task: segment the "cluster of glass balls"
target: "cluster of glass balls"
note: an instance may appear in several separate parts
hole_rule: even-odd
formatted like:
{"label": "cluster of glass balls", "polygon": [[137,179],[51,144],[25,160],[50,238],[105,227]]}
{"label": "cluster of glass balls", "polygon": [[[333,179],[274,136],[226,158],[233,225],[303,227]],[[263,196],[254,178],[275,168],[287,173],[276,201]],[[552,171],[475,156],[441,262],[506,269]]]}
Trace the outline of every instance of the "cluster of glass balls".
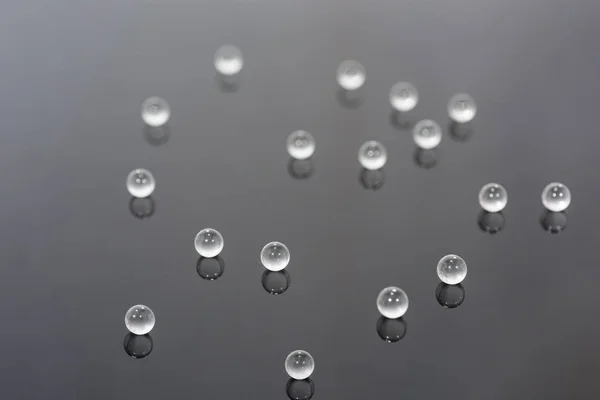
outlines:
{"label": "cluster of glass balls", "polygon": [[[565,210],[569,207],[571,200],[571,194],[569,188],[564,184],[557,182],[552,182],[544,187],[541,197],[543,206],[549,211],[554,212],[561,212]],[[479,203],[482,209],[490,213],[497,213],[501,211],[506,207],[508,200],[507,190],[501,184],[495,183],[488,183],[481,188],[478,197]]]}

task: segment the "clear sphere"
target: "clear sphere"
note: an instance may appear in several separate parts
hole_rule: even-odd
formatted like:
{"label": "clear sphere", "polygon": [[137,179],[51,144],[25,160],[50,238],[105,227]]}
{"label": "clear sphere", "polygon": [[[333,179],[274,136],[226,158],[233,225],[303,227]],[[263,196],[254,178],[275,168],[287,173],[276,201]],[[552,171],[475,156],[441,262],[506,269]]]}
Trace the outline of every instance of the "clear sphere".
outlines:
{"label": "clear sphere", "polygon": [[289,376],[294,379],[298,380],[302,380],[306,379],[313,373],[314,369],[314,360],[312,356],[307,352],[303,350],[296,350],[288,355],[285,361],[285,369]]}
{"label": "clear sphere", "polygon": [[289,155],[293,158],[299,160],[303,160],[309,158],[314,154],[316,143],[313,135],[308,132],[302,130],[298,130],[293,132],[288,136],[286,145]]}
{"label": "clear sphere", "polygon": [[155,324],[155,316],[153,312],[149,307],[142,305],[135,305],[129,309],[126,313],[125,318],[125,324],[128,330],[132,333],[138,335],[144,335],[150,332],[153,328]]}
{"label": "clear sphere", "polygon": [[401,112],[407,112],[413,109],[417,104],[419,99],[417,90],[414,85],[408,82],[397,82],[391,89],[389,97],[390,102],[393,108]]}
{"label": "clear sphere", "polygon": [[358,155],[358,159],[361,165],[365,168],[369,170],[376,170],[382,168],[385,164],[387,160],[387,152],[384,146],[380,143],[376,141],[367,141],[360,147]]}
{"label": "clear sphere", "polygon": [[243,59],[241,51],[237,47],[230,45],[224,45],[218,49],[215,55],[214,62],[215,67],[217,71],[221,74],[226,76],[230,76],[238,74],[241,70],[243,66]]}
{"label": "clear sphere", "polygon": [[351,91],[356,90],[363,86],[365,82],[366,78],[366,74],[364,66],[360,63],[356,61],[352,60],[346,60],[341,63],[338,68],[337,73],[337,80],[340,87],[347,91]]}
{"label": "clear sphere", "polygon": [[464,93],[460,93],[455,95],[449,100],[448,107],[448,113],[451,119],[458,123],[465,123],[471,121],[475,116],[477,111],[475,102],[473,98],[469,95]]}
{"label": "clear sphere", "polygon": [[142,107],[142,118],[145,123],[150,126],[155,127],[159,127],[165,124],[169,120],[171,112],[168,103],[163,99],[159,97],[150,97],[143,102]]}
{"label": "clear sphere", "polygon": [[264,267],[271,271],[279,271],[285,268],[288,264],[290,260],[290,253],[287,247],[282,243],[274,241],[276,242],[271,242],[265,245],[262,250],[260,255],[261,259],[261,263],[265,266]]}
{"label": "clear sphere", "polygon": [[423,149],[431,149],[437,147],[440,143],[442,139],[442,130],[440,126],[435,121],[431,120],[422,120],[417,123],[413,129],[413,139],[417,146]]}
{"label": "clear sphere", "polygon": [[216,230],[211,228],[207,228],[200,231],[196,236],[194,242],[195,248],[198,253],[202,256],[208,258],[215,257],[220,254],[224,246],[224,241],[222,235]]}
{"label": "clear sphere", "polygon": [[484,210],[489,212],[494,213],[498,212],[504,209],[507,203],[508,198],[506,189],[502,185],[495,183],[488,183],[482,187],[480,191],[478,196],[480,205]]}
{"label": "clear sphere", "polygon": [[393,287],[388,287],[382,290],[377,297],[377,302],[376,300],[378,311],[385,317],[391,319],[398,319],[406,313],[409,304],[408,297],[401,288],[391,286]]}
{"label": "clear sphere", "polygon": [[458,284],[464,280],[467,274],[467,265],[465,261],[459,256],[450,254],[445,256],[438,262],[437,269],[437,274],[441,281],[445,283],[450,285],[454,285]]}
{"label": "clear sphere", "polygon": [[129,173],[126,181],[126,185],[127,189],[132,196],[138,198],[145,198],[151,195],[155,189],[156,184],[153,176],[148,170],[139,168],[134,170]]}
{"label": "clear sphere", "polygon": [[571,195],[570,191],[566,185],[556,182],[548,184],[543,190],[542,195],[542,202],[545,208],[551,211],[555,212],[559,212],[563,211],[569,207],[571,200]]}

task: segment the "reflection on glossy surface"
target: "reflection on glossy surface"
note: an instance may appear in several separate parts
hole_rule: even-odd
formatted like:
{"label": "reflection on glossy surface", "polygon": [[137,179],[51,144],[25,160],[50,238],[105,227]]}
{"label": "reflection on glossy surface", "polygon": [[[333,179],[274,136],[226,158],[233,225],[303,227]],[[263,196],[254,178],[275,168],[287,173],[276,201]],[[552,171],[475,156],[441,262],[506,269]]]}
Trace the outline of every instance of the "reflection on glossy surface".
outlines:
{"label": "reflection on glossy surface", "polygon": [[153,340],[150,334],[140,335],[136,335],[130,332],[125,336],[123,345],[125,351],[130,357],[134,358],[139,359],[143,358],[147,356],[152,352],[153,346]]}
{"label": "reflection on glossy surface", "polygon": [[262,275],[261,282],[262,280],[262,285],[266,292],[273,295],[278,295],[284,293],[289,287],[291,282],[289,273],[285,270],[279,271],[272,271],[266,270]]}
{"label": "reflection on glossy surface", "polygon": [[473,122],[459,123],[453,121],[449,125],[449,129],[448,129],[451,138],[459,142],[466,142],[470,140],[474,133]]}
{"label": "reflection on glossy surface", "polygon": [[132,215],[137,218],[142,219],[149,218],[154,214],[155,208],[155,204],[153,199],[150,195],[150,197],[142,198],[131,197],[129,204],[129,210]]}
{"label": "reflection on glossy surface", "polygon": [[356,109],[362,104],[363,100],[363,89],[358,89],[353,91],[349,91],[339,88],[336,93],[336,96],[339,104],[343,107],[347,109]]}
{"label": "reflection on glossy surface", "polygon": [[315,390],[314,384],[311,378],[309,378],[302,380],[297,380],[290,378],[287,383],[286,388],[286,392],[288,396],[291,400],[307,400],[312,398],[314,394]]}
{"label": "reflection on glossy surface", "polygon": [[406,320],[402,317],[395,319],[391,319],[381,316],[378,320],[376,326],[377,332],[380,338],[385,341],[389,343],[397,342],[403,338],[406,334],[407,330],[407,324]]}
{"label": "reflection on glossy surface", "polygon": [[313,163],[311,158],[301,160],[290,158],[288,165],[288,172],[291,177],[295,179],[301,180],[310,178],[314,171]]}
{"label": "reflection on glossy surface", "polygon": [[557,234],[561,232],[566,229],[567,221],[567,215],[564,211],[560,212],[554,212],[546,210],[542,213],[540,220],[543,229],[553,234]]}
{"label": "reflection on glossy surface", "polygon": [[478,216],[477,222],[480,229],[485,232],[491,234],[495,234],[499,232],[504,228],[505,224],[505,219],[504,215],[502,211],[493,213],[481,210]]}
{"label": "reflection on glossy surface", "polygon": [[413,156],[414,163],[419,167],[425,169],[431,169],[437,165],[438,157],[436,149],[423,149],[419,147],[416,147]]}
{"label": "reflection on glossy surface", "polygon": [[465,296],[465,290],[462,284],[453,285],[449,285],[443,282],[441,282],[437,287],[435,292],[436,298],[439,304],[445,308],[455,308],[459,306],[463,303]]}
{"label": "reflection on glossy surface", "polygon": [[233,93],[237,92],[240,88],[241,84],[241,74],[233,75],[225,75],[217,74],[215,78],[218,87],[221,93]]}
{"label": "reflection on glossy surface", "polygon": [[385,182],[385,174],[384,169],[373,170],[369,170],[365,168],[361,168],[359,175],[359,181],[362,187],[367,190],[371,190],[375,191],[381,188]]}
{"label": "reflection on glossy surface", "polygon": [[164,144],[169,140],[171,132],[169,123],[165,123],[164,125],[155,127],[149,125],[145,125],[143,131],[146,142],[153,146],[160,146]]}
{"label": "reflection on glossy surface", "polygon": [[401,130],[412,131],[415,124],[414,119],[410,118],[408,113],[399,112],[393,108],[390,113],[389,120],[391,126],[397,130]]}
{"label": "reflection on glossy surface", "polygon": [[218,279],[223,275],[225,267],[224,261],[221,256],[217,256],[212,258],[208,258],[200,256],[197,262],[197,266],[196,267],[198,275],[202,278],[206,280],[212,281]]}

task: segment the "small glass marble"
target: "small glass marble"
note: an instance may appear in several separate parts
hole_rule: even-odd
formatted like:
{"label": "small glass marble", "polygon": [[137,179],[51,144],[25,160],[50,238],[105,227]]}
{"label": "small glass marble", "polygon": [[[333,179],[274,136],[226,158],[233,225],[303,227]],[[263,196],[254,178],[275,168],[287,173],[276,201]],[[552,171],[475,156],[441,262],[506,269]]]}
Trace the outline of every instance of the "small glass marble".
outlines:
{"label": "small glass marble", "polygon": [[561,183],[557,182],[552,182],[546,186],[543,190],[542,195],[542,202],[545,208],[551,211],[555,212],[559,212],[563,211],[568,208],[571,202],[571,194],[569,188],[565,185]]}
{"label": "small glass marble", "polygon": [[264,267],[271,271],[279,271],[285,268],[288,264],[290,260],[290,254],[289,250],[286,245],[280,242],[275,241],[269,243],[265,245],[261,251],[260,255],[261,261]]}
{"label": "small glass marble", "polygon": [[307,379],[314,371],[314,360],[312,356],[307,352],[303,350],[296,350],[288,355],[285,361],[285,369],[289,376],[294,379],[299,380]]}
{"label": "small glass marble", "polygon": [[415,144],[419,147],[423,149],[432,149],[438,146],[442,139],[442,130],[440,126],[435,121],[431,120],[422,120],[417,123],[413,129],[413,137]]}
{"label": "small glass marble", "polygon": [[376,302],[378,310],[384,317],[391,319],[396,319],[401,317],[406,313],[409,304],[408,297],[404,291],[400,288],[391,286],[392,287],[387,287],[381,291],[377,297],[377,301]]}
{"label": "small glass marble", "polygon": [[473,120],[475,116],[477,111],[476,104],[474,100],[470,95],[464,93],[460,93],[455,95],[449,100],[448,107],[448,111],[449,117],[453,120],[458,123],[465,123]]}
{"label": "small glass marble", "polygon": [[363,86],[365,82],[366,78],[366,74],[365,69],[363,65],[357,61],[351,60],[346,60],[341,63],[338,68],[337,73],[337,81],[341,88],[345,90],[350,91],[356,90]]}
{"label": "small glass marble", "polygon": [[286,144],[287,150],[291,157],[298,160],[302,160],[310,158],[314,153],[316,146],[315,140],[312,134],[306,131],[298,130],[293,132],[288,136]]}
{"label": "small glass marble", "polygon": [[382,168],[385,164],[387,160],[387,152],[384,146],[380,143],[376,141],[366,141],[360,148],[358,154],[358,159],[361,165],[365,168],[369,170],[376,170]]}
{"label": "small glass marble", "polygon": [[156,184],[153,175],[146,169],[139,168],[135,169],[128,174],[126,181],[126,186],[128,191],[133,197],[140,198],[145,198],[151,195],[155,189]]}
{"label": "small glass marble", "polygon": [[198,233],[195,238],[194,243],[196,251],[202,256],[208,258],[215,257],[220,254],[224,246],[224,241],[222,236],[217,230],[210,228],[205,228]]}
{"label": "small glass marble", "polygon": [[148,307],[144,305],[135,305],[129,309],[126,313],[125,318],[125,324],[128,330],[132,333],[136,335],[144,335],[150,332],[153,328],[155,324],[155,316],[152,310]]}
{"label": "small glass marble", "polygon": [[164,125],[169,120],[171,112],[168,103],[163,99],[159,97],[150,97],[143,102],[141,112],[143,121],[148,125],[154,127],[159,127]]}
{"label": "small glass marble", "polygon": [[461,283],[465,278],[467,274],[467,264],[461,257],[456,255],[450,254],[442,257],[438,263],[437,268],[437,274],[441,281],[447,284],[451,285],[455,285]]}
{"label": "small glass marble", "polygon": [[479,193],[478,197],[480,206],[486,211],[493,213],[502,211],[505,207],[507,203],[508,198],[506,189],[502,185],[495,183],[488,183],[482,187]]}
{"label": "small glass marble", "polygon": [[236,47],[232,45],[224,45],[218,49],[215,55],[214,60],[214,64],[217,71],[221,74],[225,76],[232,76],[238,74],[242,70],[243,66],[243,57],[241,51]]}
{"label": "small glass marble", "polygon": [[390,103],[394,109],[400,112],[407,112],[414,109],[417,104],[419,99],[417,90],[414,85],[408,82],[398,82],[391,88],[389,97]]}

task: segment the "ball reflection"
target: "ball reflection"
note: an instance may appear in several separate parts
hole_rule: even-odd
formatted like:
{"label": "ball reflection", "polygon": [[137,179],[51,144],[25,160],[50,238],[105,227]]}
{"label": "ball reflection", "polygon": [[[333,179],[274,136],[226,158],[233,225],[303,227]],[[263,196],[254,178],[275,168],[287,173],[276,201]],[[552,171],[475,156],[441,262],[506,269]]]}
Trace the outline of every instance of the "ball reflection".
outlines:
{"label": "ball reflection", "polygon": [[381,189],[385,182],[385,174],[384,169],[373,170],[369,170],[365,168],[361,168],[359,175],[359,181],[362,187],[367,190],[371,190],[375,191]]}
{"label": "ball reflection", "polygon": [[200,256],[197,262],[197,266],[196,267],[198,275],[202,278],[206,280],[212,281],[217,279],[221,277],[224,273],[225,265],[222,257],[218,256],[211,258],[204,257]]}
{"label": "ball reflection", "polygon": [[287,270],[275,271],[266,270],[263,274],[261,279],[262,285],[266,292],[273,295],[277,295],[282,294],[289,288],[290,284],[290,276]]}
{"label": "ball reflection", "polygon": [[435,292],[436,298],[439,304],[445,308],[455,308],[459,306],[463,303],[465,296],[465,290],[462,284],[453,285],[449,285],[445,283],[441,282],[437,287]]}
{"label": "ball reflection", "polygon": [[307,400],[312,398],[314,394],[315,390],[314,384],[311,378],[309,378],[302,380],[297,380],[290,378],[287,383],[286,388],[286,393],[291,400]]}
{"label": "ball reflection", "polygon": [[503,212],[495,212],[491,213],[484,210],[481,210],[478,217],[478,226],[482,231],[493,235],[499,232],[504,228],[505,224],[505,218]]}
{"label": "ball reflection", "polygon": [[437,150],[435,149],[424,149],[417,147],[414,152],[413,157],[414,163],[419,167],[425,169],[430,169],[436,166],[438,161]]}
{"label": "ball reflection", "polygon": [[376,327],[377,331],[380,338],[385,341],[389,343],[397,342],[403,338],[406,334],[407,330],[407,323],[403,317],[395,319],[390,319],[382,316],[378,319]]}
{"label": "ball reflection", "polygon": [[124,337],[124,350],[129,356],[133,358],[140,359],[148,356],[152,352],[153,346],[153,340],[150,334],[140,335],[136,335],[130,332]]}
{"label": "ball reflection", "polygon": [[288,163],[288,172],[291,177],[295,179],[301,180],[310,178],[313,174],[314,170],[313,164],[311,158],[301,160],[292,158],[291,157]]}
{"label": "ball reflection", "polygon": [[544,230],[545,230],[553,234],[557,234],[565,230],[567,225],[567,215],[564,211],[560,212],[554,212],[546,210],[542,214],[540,218],[540,222]]}
{"label": "ball reflection", "polygon": [[129,210],[132,215],[137,218],[140,219],[150,218],[154,213],[155,209],[155,205],[154,201],[152,197],[138,198],[132,196],[129,205]]}

